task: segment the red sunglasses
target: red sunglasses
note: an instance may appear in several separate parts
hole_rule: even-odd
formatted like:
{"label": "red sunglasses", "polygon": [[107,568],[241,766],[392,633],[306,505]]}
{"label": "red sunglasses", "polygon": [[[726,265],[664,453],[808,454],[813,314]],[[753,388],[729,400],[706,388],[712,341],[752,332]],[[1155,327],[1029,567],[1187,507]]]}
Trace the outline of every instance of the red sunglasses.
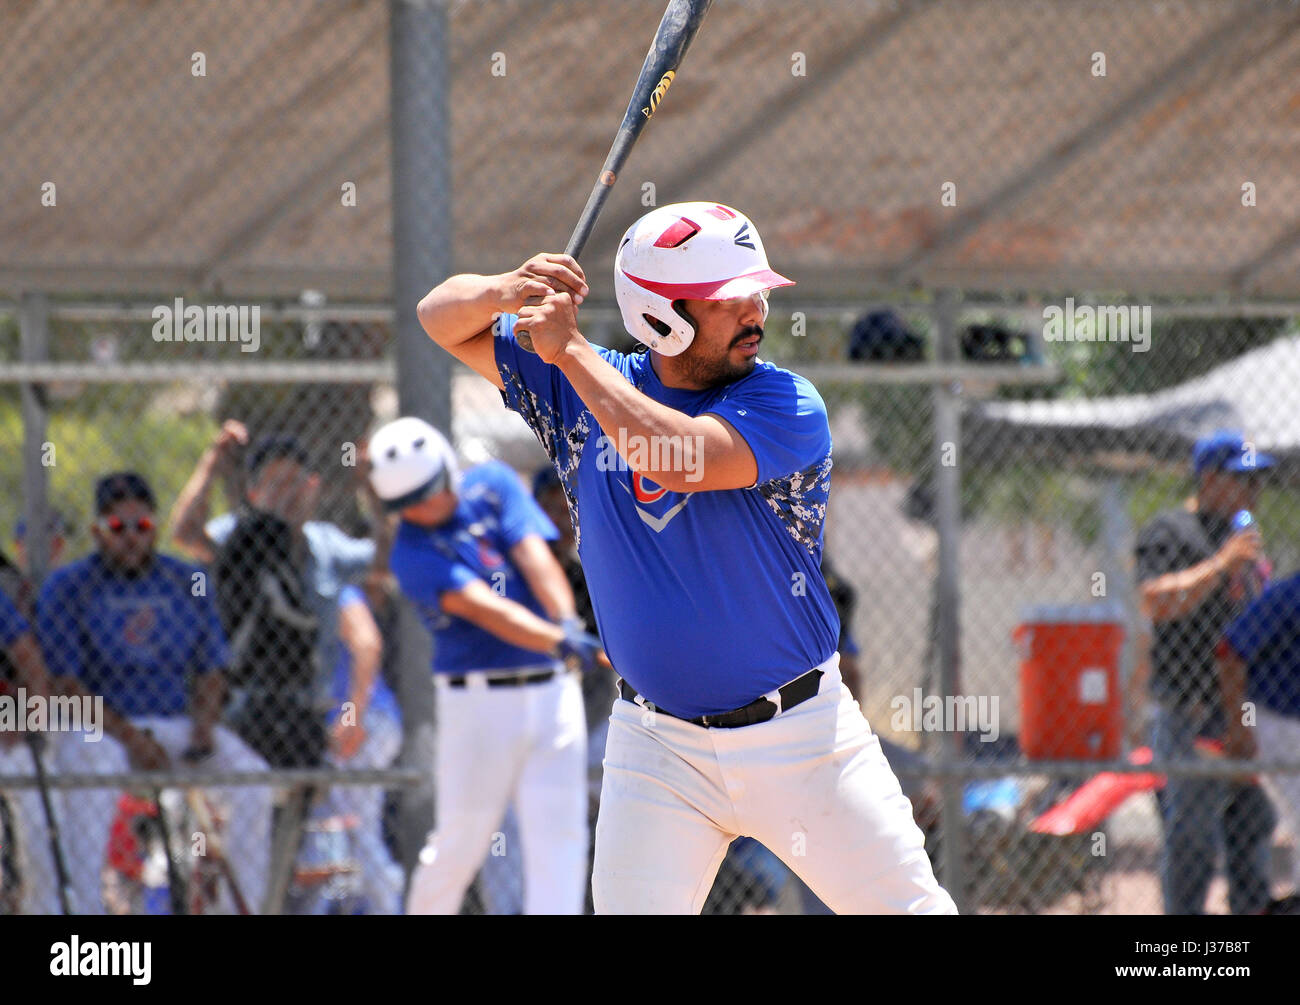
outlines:
{"label": "red sunglasses", "polygon": [[153,519],[149,517],[138,518],[133,525],[116,516],[112,516],[99,519],[98,524],[101,529],[120,535],[128,529],[132,529],[138,533],[143,534],[154,530],[156,525]]}

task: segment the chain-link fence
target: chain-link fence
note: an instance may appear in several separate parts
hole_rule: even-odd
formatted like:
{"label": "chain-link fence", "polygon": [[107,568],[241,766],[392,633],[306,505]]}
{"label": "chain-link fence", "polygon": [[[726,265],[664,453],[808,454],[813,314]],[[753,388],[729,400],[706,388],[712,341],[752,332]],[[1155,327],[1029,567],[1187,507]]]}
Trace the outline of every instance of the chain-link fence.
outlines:
{"label": "chain-link fence", "polygon": [[[835,462],[823,569],[841,617],[843,673],[899,776],[940,877],[965,912],[1136,913],[1281,910],[1300,870],[1300,586],[1298,377],[1294,83],[1300,9],[1294,2],[773,2],[720,0],[614,191],[583,261],[593,285],[582,326],[595,342],[629,348],[609,285],[616,239],[648,206],[716,197],[753,215],[774,265],[799,285],[774,292],[762,355],[811,378],[829,407]],[[366,489],[367,438],[383,420],[418,412],[449,432],[466,466],[502,460],[529,486],[547,457],[493,388],[431,346],[414,320],[415,299],[449,271],[497,272],[563,240],[585,197],[663,3],[532,2],[136,4],[99,0],[65,11],[0,2],[5,163],[0,179],[0,499],[6,698],[0,732],[0,912],[398,912],[433,816],[440,721],[425,627],[387,568],[393,526]],[[738,840],[722,865],[705,911],[820,911],[791,850]],[[492,830],[462,912],[525,911],[528,813],[515,806]],[[613,675],[585,677],[585,835],[556,846],[553,862],[589,856]],[[42,688],[63,689],[45,724],[18,723]],[[563,531],[568,512],[544,479],[537,500]],[[582,571],[561,539],[555,553],[581,602]]]}

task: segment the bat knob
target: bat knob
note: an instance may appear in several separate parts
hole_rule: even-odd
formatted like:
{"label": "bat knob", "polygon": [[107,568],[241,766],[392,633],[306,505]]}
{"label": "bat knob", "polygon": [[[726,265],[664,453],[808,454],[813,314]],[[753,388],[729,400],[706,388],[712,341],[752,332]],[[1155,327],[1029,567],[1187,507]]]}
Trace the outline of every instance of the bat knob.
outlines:
{"label": "bat knob", "polygon": [[517,344],[525,350],[531,353],[536,353],[531,337],[528,332],[516,330],[514,334]]}

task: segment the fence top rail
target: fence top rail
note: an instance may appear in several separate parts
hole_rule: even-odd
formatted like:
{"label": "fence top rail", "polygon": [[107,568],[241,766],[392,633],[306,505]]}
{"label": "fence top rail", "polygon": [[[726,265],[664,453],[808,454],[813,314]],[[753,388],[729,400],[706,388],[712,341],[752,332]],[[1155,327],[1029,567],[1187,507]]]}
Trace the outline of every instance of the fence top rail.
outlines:
{"label": "fence top rail", "polygon": [[[0,384],[89,383],[163,383],[198,380],[249,383],[319,382],[324,383],[364,383],[393,381],[397,372],[392,360],[332,360],[230,361],[203,360],[188,362],[128,362],[105,364],[86,362],[34,363],[0,363]],[[972,381],[1014,385],[1055,383],[1061,376],[1056,366],[1005,364],[872,364],[847,362],[825,363],[801,363],[793,360],[777,362],[819,384],[918,385]]]}
{"label": "fence top rail", "polygon": [[1061,370],[1054,365],[1031,364],[931,363],[887,363],[873,364],[856,362],[804,363],[791,361],[778,363],[819,385],[877,385],[886,384],[903,385],[946,384],[970,382],[975,384],[988,383],[1007,385],[1050,385],[1061,379]]}
{"label": "fence top rail", "polygon": [[[974,780],[1015,777],[1088,778],[1101,773],[1171,775],[1177,777],[1225,778],[1263,774],[1300,775],[1300,761],[1277,761],[1184,760],[1135,765],[1126,761],[1035,761],[1019,758],[916,766],[899,765],[895,773],[901,777],[946,778]],[[190,770],[142,771],[107,774],[51,774],[46,777],[49,787],[57,789],[109,788],[138,789],[205,787],[221,786],[232,787],[318,785],[409,787],[425,782],[427,773],[414,769],[293,769],[252,772],[207,772]],[[39,788],[39,782],[34,775],[0,775],[0,791]]]}

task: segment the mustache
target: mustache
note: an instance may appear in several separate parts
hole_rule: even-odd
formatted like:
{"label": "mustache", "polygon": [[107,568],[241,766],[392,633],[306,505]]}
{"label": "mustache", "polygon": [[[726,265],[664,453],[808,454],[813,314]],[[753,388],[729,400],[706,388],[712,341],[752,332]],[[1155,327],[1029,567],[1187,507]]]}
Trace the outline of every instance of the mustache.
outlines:
{"label": "mustache", "polygon": [[744,329],[732,340],[731,347],[737,346],[740,342],[756,335],[759,337],[760,343],[765,331],[761,325],[749,325]]}

